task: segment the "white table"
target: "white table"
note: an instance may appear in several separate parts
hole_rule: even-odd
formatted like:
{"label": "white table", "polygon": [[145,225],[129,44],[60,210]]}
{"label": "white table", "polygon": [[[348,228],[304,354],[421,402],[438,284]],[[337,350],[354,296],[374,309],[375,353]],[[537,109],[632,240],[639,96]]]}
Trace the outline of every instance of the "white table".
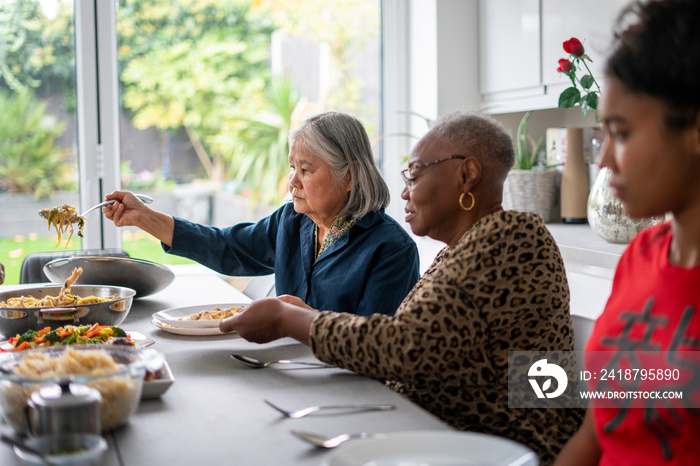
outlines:
{"label": "white table", "polygon": [[[199,268],[176,269],[176,278],[172,285],[158,293],[135,301],[127,319],[120,325],[128,331],[139,332],[156,341],[153,347],[164,354],[174,374],[175,383],[160,399],[142,401],[137,412],[125,426],[106,436],[110,447],[104,459],[104,465],[197,465],[201,464],[254,465],[318,465],[328,451],[316,449],[291,435],[290,430],[297,429],[330,434],[349,432],[396,432],[416,430],[452,430],[446,424],[375,380],[341,369],[318,369],[284,370],[280,367],[261,369],[248,368],[230,358],[231,353],[241,353],[264,360],[286,358],[315,360],[309,348],[289,338],[263,345],[254,344],[232,335],[199,337],[174,335],[154,327],[150,322],[152,313],[165,309],[192,305],[247,301],[246,297],[211,272],[201,273]],[[360,403],[391,403],[397,410],[339,415],[315,415],[296,420],[284,418],[265,404],[265,398],[284,407],[297,408],[319,404]],[[19,464],[10,447],[0,445],[0,465]],[[3,423],[0,432],[11,433],[10,427]]]}

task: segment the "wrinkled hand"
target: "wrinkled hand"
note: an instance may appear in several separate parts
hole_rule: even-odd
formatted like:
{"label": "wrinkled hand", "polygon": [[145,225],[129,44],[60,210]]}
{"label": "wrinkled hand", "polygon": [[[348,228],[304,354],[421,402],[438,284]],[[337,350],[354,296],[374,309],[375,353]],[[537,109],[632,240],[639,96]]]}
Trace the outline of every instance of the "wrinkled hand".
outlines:
{"label": "wrinkled hand", "polygon": [[109,219],[113,221],[115,225],[119,227],[128,226],[138,226],[142,216],[146,216],[151,210],[131,192],[123,191],[115,191],[106,196],[106,200],[116,199],[115,203],[101,207],[103,214]]}
{"label": "wrinkled hand", "polygon": [[249,305],[240,313],[223,320],[220,324],[220,329],[224,332],[237,331],[241,337],[249,341],[257,343],[265,343],[285,337],[292,337],[305,344],[309,344],[309,333],[312,321],[317,314],[315,310],[305,307],[297,306],[276,298],[266,298],[255,301]]}

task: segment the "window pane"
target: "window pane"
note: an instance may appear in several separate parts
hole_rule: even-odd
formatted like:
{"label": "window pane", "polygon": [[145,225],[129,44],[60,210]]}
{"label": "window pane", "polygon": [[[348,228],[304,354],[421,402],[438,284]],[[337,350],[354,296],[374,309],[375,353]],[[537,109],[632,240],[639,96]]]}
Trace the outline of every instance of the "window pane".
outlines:
{"label": "window pane", "polygon": [[[288,153],[286,138],[289,130],[311,115],[330,110],[350,112],[364,121],[373,139],[377,136],[380,118],[380,0],[358,0],[335,2],[320,0],[194,0],[175,2],[168,0],[120,0],[117,16],[120,75],[122,184],[125,189],[149,193],[158,200],[153,208],[198,222],[220,226],[257,219],[278,207],[287,193]],[[125,229],[123,239],[126,250],[137,231]]]}
{"label": "window pane", "polygon": [[[22,258],[32,251],[49,251],[57,247],[61,250],[66,246],[68,236],[64,235],[59,247],[56,231],[52,227],[50,231],[38,215],[38,210],[63,204],[78,205],[78,158],[76,124],[76,115],[74,29],[74,10],[72,1],[46,0],[0,0],[0,216],[2,223],[0,230],[0,260],[6,267],[6,284],[18,283]],[[81,249],[81,240],[74,234],[67,249]]]}

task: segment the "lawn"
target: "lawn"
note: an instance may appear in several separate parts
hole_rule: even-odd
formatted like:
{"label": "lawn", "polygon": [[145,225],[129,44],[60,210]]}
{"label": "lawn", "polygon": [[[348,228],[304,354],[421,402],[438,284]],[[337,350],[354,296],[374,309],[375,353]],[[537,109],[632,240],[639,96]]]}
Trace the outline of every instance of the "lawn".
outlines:
{"label": "lawn", "polygon": [[[39,237],[33,235],[26,237],[0,238],[0,262],[4,265],[6,273],[5,284],[18,284],[22,262],[26,255],[33,252],[44,252],[58,250],[65,250],[62,245],[55,249],[57,239],[53,236]],[[146,233],[125,231],[122,238],[124,248],[132,258],[142,259],[168,265],[183,264],[195,263],[188,259],[177,256],[166,254],[162,249],[159,241]],[[80,242],[74,238],[66,250],[80,250]]]}

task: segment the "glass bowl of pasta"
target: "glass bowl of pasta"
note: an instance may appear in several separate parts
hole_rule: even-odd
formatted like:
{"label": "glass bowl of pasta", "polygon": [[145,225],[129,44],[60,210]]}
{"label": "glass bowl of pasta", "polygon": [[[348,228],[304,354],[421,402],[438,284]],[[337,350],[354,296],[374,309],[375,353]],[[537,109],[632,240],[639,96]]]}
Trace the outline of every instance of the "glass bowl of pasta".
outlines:
{"label": "glass bowl of pasta", "polygon": [[57,285],[43,285],[35,287],[23,288],[0,292],[0,334],[9,337],[30,330],[39,330],[48,326],[52,328],[67,325],[91,325],[97,322],[103,325],[118,325],[124,321],[130,311],[135,294],[134,290],[126,287],[87,285],[74,285],[68,288]]}
{"label": "glass bowl of pasta", "polygon": [[164,359],[162,354],[152,349],[138,349],[133,347],[116,345],[73,345],[69,346],[56,346],[28,351],[0,353],[0,405],[4,419],[17,433],[26,434],[24,414],[27,403],[33,393],[47,386],[56,386],[67,381],[71,384],[86,385],[99,391],[101,396],[99,407],[101,429],[105,431],[125,424],[136,409],[140,400],[146,371],[163,365]]}

